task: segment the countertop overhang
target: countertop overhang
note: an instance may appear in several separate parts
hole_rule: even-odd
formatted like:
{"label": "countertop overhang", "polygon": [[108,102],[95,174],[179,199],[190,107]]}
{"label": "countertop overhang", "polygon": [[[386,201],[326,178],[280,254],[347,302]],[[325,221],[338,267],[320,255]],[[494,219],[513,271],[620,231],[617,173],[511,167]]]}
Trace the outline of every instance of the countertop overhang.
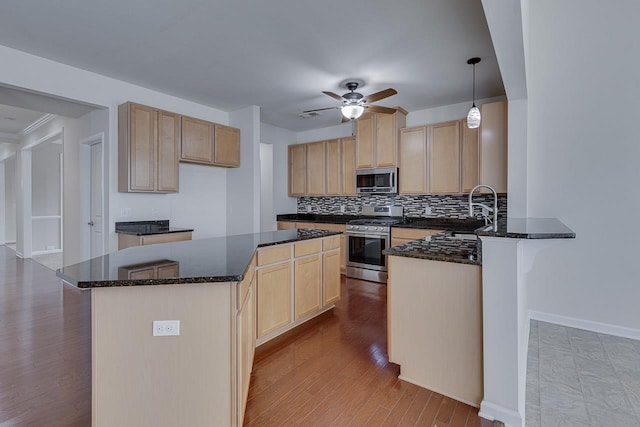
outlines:
{"label": "countertop overhang", "polygon": [[[66,282],[79,288],[160,285],[219,282],[241,281],[254,253],[257,248],[319,238],[342,234],[335,231],[299,229],[250,234],[132,247],[76,264],[70,265],[57,270],[56,275]],[[179,267],[178,277],[133,280],[122,278],[122,270],[165,264],[169,262],[178,263]]]}

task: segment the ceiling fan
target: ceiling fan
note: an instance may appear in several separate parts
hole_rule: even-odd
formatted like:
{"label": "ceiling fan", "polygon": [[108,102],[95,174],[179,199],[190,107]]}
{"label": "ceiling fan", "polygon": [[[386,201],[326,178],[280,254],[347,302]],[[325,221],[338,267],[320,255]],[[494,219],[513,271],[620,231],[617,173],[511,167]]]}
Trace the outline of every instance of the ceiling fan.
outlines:
{"label": "ceiling fan", "polygon": [[372,105],[370,103],[384,99],[398,93],[393,87],[365,96],[355,91],[360,83],[353,81],[348,81],[345,85],[349,92],[341,96],[328,91],[321,92],[343,103],[341,106],[316,109],[304,111],[303,113],[308,113],[333,109],[340,109],[343,115],[342,122],[358,119],[363,113],[366,108],[369,111],[377,113],[392,114],[396,112],[394,108]]}

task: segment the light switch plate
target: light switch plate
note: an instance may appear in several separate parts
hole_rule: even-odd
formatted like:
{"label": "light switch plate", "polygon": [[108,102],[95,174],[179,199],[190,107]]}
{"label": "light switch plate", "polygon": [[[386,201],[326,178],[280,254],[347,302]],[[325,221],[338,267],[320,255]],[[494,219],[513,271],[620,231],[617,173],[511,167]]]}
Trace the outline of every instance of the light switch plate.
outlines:
{"label": "light switch plate", "polygon": [[426,206],[425,209],[425,215],[431,215],[432,213],[432,208],[430,206]]}

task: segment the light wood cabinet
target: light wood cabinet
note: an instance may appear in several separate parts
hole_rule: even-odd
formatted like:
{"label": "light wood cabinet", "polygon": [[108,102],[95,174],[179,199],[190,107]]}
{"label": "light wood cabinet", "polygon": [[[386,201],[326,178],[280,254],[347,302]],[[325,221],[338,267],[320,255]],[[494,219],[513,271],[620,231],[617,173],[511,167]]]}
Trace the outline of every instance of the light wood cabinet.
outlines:
{"label": "light wood cabinet", "polygon": [[180,154],[180,161],[192,163],[204,164],[209,165],[213,163],[213,124],[203,120],[182,116],[181,120],[182,128],[182,138]]}
{"label": "light wood cabinet", "polygon": [[340,266],[341,268],[340,254],[340,250],[333,250],[323,254],[323,305],[328,305],[333,303],[340,299],[340,291],[341,293],[340,284]]}
{"label": "light wood cabinet", "polygon": [[451,194],[460,192],[460,129],[458,121],[454,121],[430,126],[430,133],[429,140],[427,145],[428,149],[427,159],[428,163],[428,185],[430,194]]}
{"label": "light wood cabinet", "polygon": [[288,196],[302,196],[306,195],[307,189],[307,144],[289,145],[288,148]]}
{"label": "light wood cabinet", "polygon": [[296,222],[282,221],[278,221],[277,224],[277,229],[280,230],[294,229],[297,228],[297,224]]}
{"label": "light wood cabinet", "polygon": [[192,240],[192,232],[177,232],[175,233],[171,233],[148,235],[143,236],[119,233],[118,234],[118,251],[132,246],[150,245],[154,244],[175,242],[188,240]]}
{"label": "light wood cabinet", "polygon": [[427,143],[428,129],[425,125],[418,127],[401,129],[400,133],[399,152],[399,194],[427,194]]}
{"label": "light wood cabinet", "polygon": [[321,294],[321,262],[322,258],[319,254],[295,260],[294,272],[295,276],[294,283],[294,299],[295,303],[294,308],[294,319],[297,320],[311,313],[320,309],[321,305],[320,292]]}
{"label": "light wood cabinet", "polygon": [[186,116],[182,116],[182,142],[180,152],[180,161],[190,163],[227,167],[240,167],[240,130],[235,128],[214,123]]}
{"label": "light wood cabinet", "polygon": [[178,149],[180,141],[179,125],[179,116],[174,114],[150,107],[128,102],[118,107],[118,192],[139,192],[162,193],[178,192],[179,187],[178,160]]}
{"label": "light wood cabinet", "polygon": [[307,170],[307,195],[321,196],[325,194],[325,142],[323,141],[316,142],[307,144],[307,158],[306,162]]}
{"label": "light wood cabinet", "polygon": [[218,124],[214,124],[214,150],[213,163],[218,166],[233,167],[240,167],[240,130],[236,128],[231,127]]}
{"label": "light wood cabinet", "polygon": [[466,194],[477,185],[479,184],[479,172],[480,168],[479,149],[479,135],[478,128],[468,129],[466,118],[461,121],[461,177],[461,191]]}
{"label": "light wood cabinet", "polygon": [[479,141],[480,145],[479,151],[480,165],[480,182],[478,183],[489,185],[495,189],[497,193],[507,193],[507,187],[508,143],[508,105],[506,101],[484,104],[480,107],[482,120],[481,120]]}
{"label": "light wood cabinet", "polygon": [[334,139],[325,142],[325,174],[326,182],[325,195],[340,195],[342,187],[341,143],[341,142],[340,139]]}
{"label": "light wood cabinet", "polygon": [[375,122],[375,115],[372,114],[363,116],[356,121],[357,169],[366,168],[373,168],[375,164],[374,152]]}
{"label": "light wood cabinet", "polygon": [[342,174],[342,182],[341,195],[356,195],[356,184],[355,180],[356,160],[356,139],[352,137],[350,138],[343,138],[341,141],[341,152]]}
{"label": "light wood cabinet", "polygon": [[433,229],[426,229],[408,228],[392,227],[391,232],[391,246],[393,247],[405,244],[415,240],[423,239],[425,237],[440,233],[445,230]]}
{"label": "light wood cabinet", "polygon": [[357,167],[359,169],[378,167],[394,167],[398,165],[397,154],[397,149],[400,129],[406,127],[406,116],[407,112],[397,107],[397,111],[393,114],[366,114],[356,121]]}
{"label": "light wood cabinet", "polygon": [[239,285],[242,287],[248,281],[247,290],[243,300],[238,302],[241,306],[237,313],[236,320],[236,397],[237,406],[236,415],[236,425],[241,426],[243,422],[250,382],[250,375],[252,371],[256,340],[255,322],[256,308],[255,298],[256,282],[255,276],[253,273],[253,266],[250,266],[250,273],[246,275],[244,280]]}
{"label": "light wood cabinet", "polygon": [[257,337],[260,338],[288,324],[292,321],[291,316],[291,262],[285,262],[273,266],[258,270],[257,274],[258,278],[257,283]]}

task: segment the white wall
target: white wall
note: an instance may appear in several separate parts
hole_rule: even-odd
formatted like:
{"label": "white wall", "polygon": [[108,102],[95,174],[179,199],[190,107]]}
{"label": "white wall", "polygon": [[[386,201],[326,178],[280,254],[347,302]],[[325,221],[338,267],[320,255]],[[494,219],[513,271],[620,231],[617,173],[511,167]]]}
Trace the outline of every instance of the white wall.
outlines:
{"label": "white wall", "polygon": [[32,216],[40,216],[61,215],[60,199],[61,191],[61,175],[59,155],[62,153],[62,144],[50,143],[46,143],[34,148],[32,152]]}
{"label": "white wall", "polygon": [[295,213],[297,209],[296,198],[287,196],[288,176],[288,145],[297,143],[297,136],[294,132],[261,122],[261,143],[270,144],[273,146],[273,206],[274,215],[280,214]]}
{"label": "white wall", "polygon": [[16,236],[16,175],[17,171],[16,164],[16,155],[8,158],[3,161],[4,167],[4,200],[5,204],[4,209],[4,241],[9,242],[16,242]]}
{"label": "white wall", "polygon": [[273,144],[260,143],[260,231],[262,232],[275,230],[277,226],[273,205],[274,198],[273,183]]}
{"label": "white wall", "polygon": [[260,110],[255,105],[229,113],[229,125],[241,128],[241,167],[229,169],[227,177],[227,195],[226,200],[227,218],[226,235],[234,235],[258,232],[260,228]]}
{"label": "white wall", "polygon": [[[195,176],[206,175],[206,179],[198,183],[200,190],[208,192],[209,197],[194,197],[194,190],[181,187],[181,192],[174,197],[163,195],[128,194],[117,192],[117,106],[127,100],[223,124],[228,124],[228,113],[219,110],[152,90],[21,52],[4,46],[0,46],[0,56],[3,60],[3,65],[0,69],[0,83],[108,108],[109,113],[105,144],[106,154],[104,160],[105,174],[108,184],[106,221],[109,225],[108,251],[116,250],[115,221],[120,220],[120,207],[131,207],[136,218],[145,219],[154,212],[171,213],[171,218],[177,225],[196,228],[196,236],[221,235],[226,225],[226,210],[221,204],[226,198],[226,183],[221,182],[227,170],[210,167],[206,172],[193,169],[183,178],[186,185]],[[208,216],[198,217],[197,223],[191,223],[192,213],[181,216],[179,206],[195,206],[201,204]],[[88,257],[88,249],[76,252],[78,248],[69,248],[65,241],[65,263],[79,261]],[[67,167],[78,167],[80,153],[67,153],[65,147],[65,160],[72,158],[72,163],[65,163],[65,182],[67,182]],[[73,256],[67,260],[66,255],[68,249],[73,249]],[[211,186],[212,182],[220,185]]]}
{"label": "white wall", "polygon": [[529,2],[529,24],[527,70],[529,99],[528,108],[528,207],[530,217],[557,217],[576,232],[578,238],[542,250],[533,261],[533,268],[528,277],[530,305],[533,310],[587,321],[640,329],[640,288],[637,283],[640,275],[640,265],[637,260],[637,233],[634,227],[636,214],[640,211],[638,192],[640,181],[640,146],[637,127],[638,115],[640,57],[636,54],[639,40],[640,4],[637,0],[606,2],[595,0],[538,0]]}

